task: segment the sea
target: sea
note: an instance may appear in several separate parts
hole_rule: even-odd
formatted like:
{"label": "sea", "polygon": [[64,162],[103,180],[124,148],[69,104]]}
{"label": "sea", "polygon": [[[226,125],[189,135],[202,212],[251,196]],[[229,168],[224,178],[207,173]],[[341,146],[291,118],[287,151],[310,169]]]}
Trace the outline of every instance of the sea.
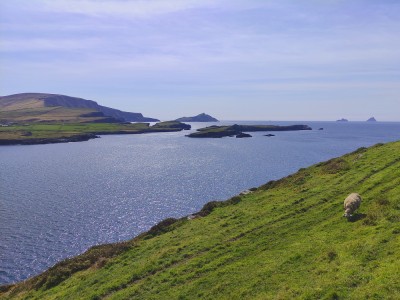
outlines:
{"label": "sea", "polygon": [[192,123],[192,130],[173,133],[155,133],[136,135],[110,135],[85,142],[21,146],[0,146],[0,284],[18,282],[45,270],[61,260],[82,253],[93,245],[128,240],[145,231],[165,218],[186,216],[200,210],[205,203],[215,200],[225,200],[245,190],[288,175],[302,168],[355,150],[360,147],[400,140],[400,123],[394,122],[262,122],[226,121],[216,125],[241,124],[266,124],[283,125],[306,124],[312,127],[311,131],[272,132],[275,136],[267,137],[265,132],[251,133],[252,138],[195,139],[184,136],[192,131],[203,126],[215,125],[212,123]]}

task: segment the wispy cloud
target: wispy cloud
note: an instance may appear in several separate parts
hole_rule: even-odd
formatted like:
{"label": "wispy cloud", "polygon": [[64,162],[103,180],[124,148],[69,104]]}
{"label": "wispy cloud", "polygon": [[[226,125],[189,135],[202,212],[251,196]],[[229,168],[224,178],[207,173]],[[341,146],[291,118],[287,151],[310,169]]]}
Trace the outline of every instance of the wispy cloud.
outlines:
{"label": "wispy cloud", "polygon": [[75,39],[49,38],[27,38],[21,39],[15,38],[17,39],[0,40],[0,52],[9,52],[16,53],[21,52],[44,51],[62,51],[85,50],[92,50],[99,46],[101,42],[99,39],[85,39],[84,42],[80,43]]}
{"label": "wispy cloud", "polygon": [[[211,91],[225,99],[253,91],[254,101],[260,101],[263,93],[292,91],[300,93],[346,91],[349,99],[356,94],[365,99],[371,98],[367,91],[392,91],[384,95],[393,100],[396,96],[396,82],[400,81],[400,41],[397,36],[400,31],[400,5],[392,1],[310,1],[306,3],[292,0],[275,1],[239,0],[170,1],[78,0],[14,0],[0,3],[0,71],[8,74],[7,78],[0,79],[0,86],[3,94],[18,89],[29,89],[34,84],[43,90],[63,86],[67,91],[76,86],[90,86],[95,93],[104,93],[106,88],[125,90],[129,86],[141,87],[140,99],[158,98],[153,87],[157,87],[161,98],[171,94],[176,98],[192,99],[194,90],[208,98]],[[283,96],[288,98],[295,97],[293,93]],[[128,90],[134,95],[136,90]]]}
{"label": "wispy cloud", "polygon": [[208,0],[137,0],[130,1],[122,0],[96,0],[59,0],[55,1],[49,0],[43,0],[43,5],[44,9],[55,12],[70,13],[74,13],[93,16],[115,15],[122,16],[127,16],[148,17],[178,12],[185,10],[211,6],[217,2]]}

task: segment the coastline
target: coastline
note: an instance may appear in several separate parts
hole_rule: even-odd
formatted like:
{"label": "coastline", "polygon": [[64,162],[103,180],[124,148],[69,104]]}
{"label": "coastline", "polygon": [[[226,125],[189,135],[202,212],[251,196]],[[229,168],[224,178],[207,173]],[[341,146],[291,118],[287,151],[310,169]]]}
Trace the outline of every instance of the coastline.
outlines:
{"label": "coastline", "polygon": [[99,138],[101,138],[96,134],[80,134],[76,135],[70,136],[69,137],[47,138],[41,138],[21,139],[17,140],[13,139],[0,139],[0,146],[11,145],[29,145],[52,144],[59,143],[80,142],[87,141],[92,139]]}
{"label": "coastline", "polygon": [[[63,260],[53,266],[46,271],[40,274],[18,283],[0,286],[0,293],[7,293],[17,286],[31,286],[37,290],[42,289],[47,290],[59,284],[77,272],[93,268],[102,268],[106,261],[134,248],[139,246],[141,242],[151,239],[175,230],[193,220],[205,217],[209,215],[216,209],[228,207],[240,204],[246,198],[254,193],[264,193],[270,190],[283,187],[293,183],[298,190],[304,183],[305,177],[316,171],[313,169],[321,170],[330,176],[339,176],[350,170],[348,165],[343,163],[346,160],[354,162],[362,158],[367,151],[384,146],[384,144],[377,144],[368,148],[360,148],[341,157],[337,157],[324,162],[318,163],[309,167],[277,180],[270,181],[265,184],[253,189],[244,192],[225,201],[212,201],[205,204],[201,210],[196,213],[179,218],[168,218],[158,223],[145,232],[127,241],[116,243],[94,246],[83,253],[77,256]],[[385,145],[394,144],[398,146],[398,142],[385,144]],[[321,204],[327,203],[324,199]],[[297,200],[301,204],[303,200]],[[290,211],[288,215],[294,215]]]}
{"label": "coastline", "polygon": [[16,125],[0,128],[0,146],[9,145],[30,145],[81,142],[97,138],[101,135],[138,134],[165,132],[178,132],[184,130],[189,130],[191,126],[183,123],[167,121],[158,123],[152,126],[147,123],[122,124],[110,123],[97,123],[75,124],[38,124]]}
{"label": "coastline", "polygon": [[312,128],[307,125],[289,125],[285,126],[277,125],[241,125],[236,124],[229,126],[217,126],[215,125],[203,128],[198,129],[194,132],[186,136],[192,138],[216,138],[231,137],[236,136],[237,138],[244,137],[252,137],[246,132],[264,132],[293,131],[312,130]]}

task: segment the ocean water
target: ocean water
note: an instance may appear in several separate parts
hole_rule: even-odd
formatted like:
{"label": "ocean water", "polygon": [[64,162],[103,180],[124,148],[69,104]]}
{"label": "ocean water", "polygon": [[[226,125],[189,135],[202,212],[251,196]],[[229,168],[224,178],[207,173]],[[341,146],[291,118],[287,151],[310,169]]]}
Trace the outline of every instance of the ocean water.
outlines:
{"label": "ocean water", "polygon": [[[303,167],[341,155],[359,148],[381,142],[400,140],[400,123],[330,122],[304,122],[235,122],[243,124],[308,124],[315,130],[309,131],[287,132],[274,132],[275,137],[264,137],[262,132],[252,134],[254,138],[191,139],[184,136],[189,132],[105,136],[88,142],[46,145],[22,146],[0,146],[0,284],[19,281],[39,273],[62,259],[81,253],[93,245],[130,239],[166,217],[180,217],[198,211],[206,203],[213,200],[224,200],[244,190],[290,174]],[[211,124],[193,124],[194,128]]]}

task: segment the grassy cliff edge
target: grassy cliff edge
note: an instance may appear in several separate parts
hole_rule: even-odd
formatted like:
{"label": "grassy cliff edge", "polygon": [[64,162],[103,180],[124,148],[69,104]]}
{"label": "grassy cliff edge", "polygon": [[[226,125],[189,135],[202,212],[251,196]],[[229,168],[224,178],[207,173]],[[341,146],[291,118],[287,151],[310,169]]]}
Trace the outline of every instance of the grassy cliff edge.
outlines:
{"label": "grassy cliff edge", "polygon": [[[400,142],[384,144],[379,144],[367,149],[361,148],[354,152],[310,167],[277,181],[272,181],[245,195],[235,197],[225,202],[211,202],[205,205],[202,211],[188,218],[164,220],[149,231],[127,242],[94,247],[78,257],[65,260],[42,274],[15,285],[0,288],[0,299],[294,299],[400,299]],[[359,192],[364,200],[356,216],[351,223],[343,219],[343,200],[350,192]]]}

